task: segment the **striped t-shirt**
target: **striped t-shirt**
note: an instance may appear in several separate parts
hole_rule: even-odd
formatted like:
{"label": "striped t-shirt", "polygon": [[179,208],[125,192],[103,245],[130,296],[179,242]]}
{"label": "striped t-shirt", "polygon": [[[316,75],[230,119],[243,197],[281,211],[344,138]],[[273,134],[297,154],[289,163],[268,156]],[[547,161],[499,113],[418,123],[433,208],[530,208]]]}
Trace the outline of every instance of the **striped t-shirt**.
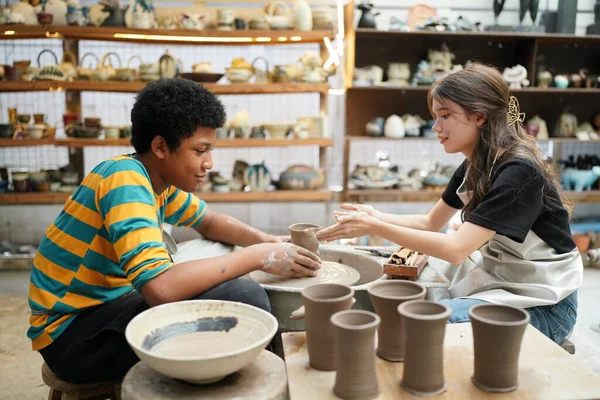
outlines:
{"label": "striped t-shirt", "polygon": [[154,193],[149,176],[144,166],[132,156],[126,155],[112,158],[101,163],[91,172],[65,204],[63,210],[48,229],[39,246],[33,261],[29,291],[29,304],[32,311],[28,336],[32,341],[33,350],[38,350],[47,346],[61,334],[73,320],[79,311],[106,303],[134,290],[140,291],[143,285],[174,265],[162,239],[162,224],[168,223],[173,225],[195,227],[201,222],[207,211],[206,203],[193,195],[171,186],[159,195]]}

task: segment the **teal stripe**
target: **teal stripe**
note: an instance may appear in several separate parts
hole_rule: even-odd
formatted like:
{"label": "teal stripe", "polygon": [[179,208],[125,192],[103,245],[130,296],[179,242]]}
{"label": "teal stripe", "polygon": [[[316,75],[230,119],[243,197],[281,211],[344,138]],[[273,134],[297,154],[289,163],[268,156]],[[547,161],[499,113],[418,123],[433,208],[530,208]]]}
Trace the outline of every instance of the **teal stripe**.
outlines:
{"label": "teal stripe", "polygon": [[63,303],[59,301],[57,301],[52,308],[52,311],[56,313],[63,314],[75,313],[76,312],[81,311],[81,310],[72,306]]}
{"label": "teal stripe", "polygon": [[168,262],[153,269],[144,271],[139,275],[136,278],[133,282],[133,285],[138,292],[141,292],[142,286],[150,281],[157,275],[173,265],[170,259]]}
{"label": "teal stripe", "polygon": [[110,190],[110,191],[101,198],[99,202],[101,215],[104,219],[112,207],[124,204],[133,203],[141,203],[155,206],[155,201],[153,193],[146,187],[141,185],[125,185]]}
{"label": "teal stripe", "polygon": [[116,161],[111,159],[111,164],[107,166],[108,168],[104,171],[102,175],[106,178],[117,172],[130,171],[136,172],[149,179],[148,173],[142,163],[135,159],[131,158]]}
{"label": "teal stripe", "polygon": [[150,227],[159,229],[159,226],[156,220],[154,220],[147,218],[137,217],[133,217],[125,220],[114,223],[109,227],[111,240],[110,238],[111,243],[116,243],[122,238],[129,233],[141,229]]}
{"label": "teal stripe", "polygon": [[39,289],[46,291],[62,299],[68,288],[68,286],[50,277],[44,273],[34,266],[32,267],[30,280],[33,285]]}
{"label": "teal stripe", "polygon": [[187,195],[187,199],[186,200],[177,211],[170,216],[165,219],[165,223],[166,222],[172,225],[178,225],[180,220],[184,213],[185,213],[192,203],[192,195],[188,193]]}
{"label": "teal stripe", "polygon": [[99,236],[110,242],[110,237],[108,232],[106,229],[105,225],[103,224],[98,231],[98,236]]}
{"label": "teal stripe", "polygon": [[46,325],[42,325],[38,327],[30,326],[27,331],[27,336],[30,340],[34,340],[38,338],[43,332],[46,327]]}
{"label": "teal stripe", "polygon": [[79,267],[80,266],[82,258],[62,248],[54,243],[45,236],[42,240],[38,248],[38,252],[52,262],[69,270],[76,272]]}
{"label": "teal stripe", "polygon": [[47,312],[49,311],[49,309],[34,301],[30,298],[28,298],[28,300],[29,306],[31,310]]}
{"label": "teal stripe", "polygon": [[115,299],[131,291],[131,286],[126,286],[114,288],[109,288],[95,285],[91,285],[74,278],[71,283],[69,290],[69,292],[103,302],[107,302]]}
{"label": "teal stripe", "polygon": [[77,314],[74,314],[67,319],[61,323],[61,325],[57,328],[49,335],[52,340],[56,340],[67,328],[74,319],[75,318]]}
{"label": "teal stripe", "polygon": [[178,196],[181,191],[180,189],[176,189],[170,196],[168,196],[166,203],[168,203],[172,201]]}
{"label": "teal stripe", "polygon": [[95,190],[92,189],[86,186],[80,186],[81,190],[77,196],[72,196],[72,200],[78,203],[94,212],[98,212],[95,201],[96,194]]}
{"label": "teal stripe", "polygon": [[[155,248],[162,248],[166,250],[165,244],[161,242],[153,242],[147,241],[149,242],[143,242],[139,244],[133,249],[127,252],[122,255],[120,260],[121,266],[127,265],[128,262],[134,257],[140,253],[148,249]],[[170,261],[170,258],[165,257],[165,261]],[[165,255],[169,253],[165,251]]]}
{"label": "teal stripe", "polygon": [[87,268],[93,270],[104,275],[109,275],[122,277],[126,277],[126,275],[119,265],[113,261],[101,254],[92,250],[89,250],[81,263]]}
{"label": "teal stripe", "polygon": [[90,225],[65,212],[61,212],[54,222],[55,226],[62,231],[67,233],[72,236],[89,245],[90,245],[96,235],[97,229]]}

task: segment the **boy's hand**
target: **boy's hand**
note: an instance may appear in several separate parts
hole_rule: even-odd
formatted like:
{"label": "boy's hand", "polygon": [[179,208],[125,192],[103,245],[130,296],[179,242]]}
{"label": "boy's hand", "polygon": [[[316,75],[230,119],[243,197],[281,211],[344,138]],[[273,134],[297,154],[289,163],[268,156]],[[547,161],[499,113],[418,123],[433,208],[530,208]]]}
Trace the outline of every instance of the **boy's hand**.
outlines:
{"label": "boy's hand", "polygon": [[258,245],[263,249],[262,270],[272,274],[284,277],[297,277],[316,276],[316,272],[320,267],[321,261],[318,256],[306,249],[290,243],[265,243]]}

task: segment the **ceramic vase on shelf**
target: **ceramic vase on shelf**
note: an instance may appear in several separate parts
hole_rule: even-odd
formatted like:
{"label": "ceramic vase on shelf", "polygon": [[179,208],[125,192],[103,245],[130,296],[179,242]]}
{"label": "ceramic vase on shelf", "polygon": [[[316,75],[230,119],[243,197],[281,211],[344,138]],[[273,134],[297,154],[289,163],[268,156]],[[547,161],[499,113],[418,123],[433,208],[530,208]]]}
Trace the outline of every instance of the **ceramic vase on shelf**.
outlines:
{"label": "ceramic vase on shelf", "polygon": [[311,8],[305,0],[293,0],[294,29],[300,31],[311,31],[313,27],[312,11]]}

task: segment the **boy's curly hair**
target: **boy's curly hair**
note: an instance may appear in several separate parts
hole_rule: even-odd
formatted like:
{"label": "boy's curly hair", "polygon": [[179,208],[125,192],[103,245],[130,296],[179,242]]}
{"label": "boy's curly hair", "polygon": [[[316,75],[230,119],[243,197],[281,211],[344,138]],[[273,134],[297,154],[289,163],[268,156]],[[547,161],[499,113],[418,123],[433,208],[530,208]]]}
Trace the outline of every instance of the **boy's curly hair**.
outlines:
{"label": "boy's curly hair", "polygon": [[178,149],[182,140],[190,136],[200,127],[220,128],[225,124],[226,118],[225,108],[216,95],[201,85],[186,79],[174,78],[176,79],[163,79],[150,83],[137,94],[135,103],[131,112],[132,130],[131,142],[137,153],[142,154],[150,150],[150,145],[155,136],[160,136],[164,138],[170,150]]}

